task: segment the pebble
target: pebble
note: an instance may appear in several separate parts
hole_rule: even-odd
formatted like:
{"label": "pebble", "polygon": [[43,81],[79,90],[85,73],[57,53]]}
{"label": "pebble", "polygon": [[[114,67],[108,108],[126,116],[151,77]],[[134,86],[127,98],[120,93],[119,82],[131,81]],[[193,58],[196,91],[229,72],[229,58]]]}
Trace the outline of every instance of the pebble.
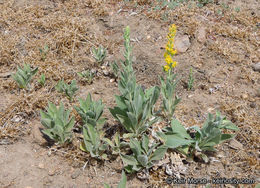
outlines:
{"label": "pebble", "polygon": [[72,179],[76,179],[79,175],[80,177],[80,174],[83,172],[79,169],[76,169],[71,176]]}
{"label": "pebble", "polygon": [[233,71],[233,67],[229,67],[228,69],[229,71]]}
{"label": "pebble", "polygon": [[206,28],[204,27],[200,27],[197,31],[197,40],[202,43],[204,43],[206,40]]}
{"label": "pebble", "polygon": [[46,143],[46,141],[43,137],[42,132],[41,134],[40,128],[42,128],[39,122],[40,121],[33,121],[31,124],[32,129],[31,131],[31,135],[33,139],[34,142],[40,145],[44,145],[42,144]]}
{"label": "pebble", "polygon": [[110,73],[106,70],[103,70],[103,74],[106,76],[110,75],[108,74]]}
{"label": "pebble", "polygon": [[115,79],[113,77],[111,80],[110,78],[110,83],[116,82],[115,81]]}
{"label": "pebble", "polygon": [[211,108],[211,107],[207,109],[208,112],[212,112],[214,109],[215,108]]}
{"label": "pebble", "polygon": [[260,72],[260,62],[257,63],[253,65],[252,66],[253,70],[259,72]]}
{"label": "pebble", "polygon": [[244,99],[247,99],[248,97],[248,95],[246,94],[242,94],[242,96],[240,96]]}
{"label": "pebble", "polygon": [[56,174],[56,170],[52,169],[48,171],[48,175],[50,176],[54,176]]}
{"label": "pebble", "polygon": [[241,143],[234,139],[233,139],[229,142],[229,146],[234,149],[237,149],[242,150],[243,149],[243,145]]}
{"label": "pebble", "polygon": [[45,167],[43,163],[39,163],[38,168],[43,169],[45,168],[43,167]]}
{"label": "pebble", "polygon": [[190,40],[188,35],[184,35],[182,36],[176,36],[175,41],[175,47],[178,53],[183,53],[187,51],[190,46],[191,45]]}
{"label": "pebble", "polygon": [[252,108],[256,108],[256,104],[257,103],[253,102],[251,103],[250,104],[251,109]]}

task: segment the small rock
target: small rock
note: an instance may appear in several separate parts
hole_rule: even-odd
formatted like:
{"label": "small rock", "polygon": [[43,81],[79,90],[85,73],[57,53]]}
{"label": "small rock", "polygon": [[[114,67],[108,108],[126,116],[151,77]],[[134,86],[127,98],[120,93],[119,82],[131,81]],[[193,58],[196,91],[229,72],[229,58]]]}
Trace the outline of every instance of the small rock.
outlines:
{"label": "small rock", "polygon": [[228,69],[229,71],[233,71],[233,67],[229,67]]}
{"label": "small rock", "polygon": [[253,102],[251,103],[250,104],[251,109],[252,108],[256,108],[256,104],[257,103]]}
{"label": "small rock", "polygon": [[246,94],[242,94],[242,96],[240,96],[244,99],[247,99],[248,97],[248,95]]}
{"label": "small rock", "polygon": [[204,43],[206,40],[206,28],[204,27],[200,27],[197,31],[197,40],[202,43]]}
{"label": "small rock", "polygon": [[208,112],[212,112],[214,109],[215,108],[211,108],[211,107],[207,109]]}
{"label": "small rock", "polygon": [[138,41],[140,41],[144,38],[140,35],[138,36],[137,37]]}
{"label": "small rock", "polygon": [[234,149],[238,149],[242,150],[243,149],[243,145],[235,139],[233,139],[229,142],[229,146]]}
{"label": "small rock", "polygon": [[115,79],[113,77],[111,80],[110,78],[110,83],[116,82],[115,81]]}
{"label": "small rock", "polygon": [[260,72],[260,62],[257,63],[253,65],[252,66],[253,70],[259,72]]}
{"label": "small rock", "polygon": [[48,171],[48,175],[50,176],[54,176],[56,174],[56,170],[52,169]]}
{"label": "small rock", "polygon": [[150,39],[152,37],[149,35],[148,34],[147,39]]}
{"label": "small rock", "polygon": [[76,179],[79,175],[80,177],[80,174],[83,172],[79,169],[76,169],[72,175],[71,176],[72,179]]}
{"label": "small rock", "polygon": [[105,67],[104,65],[100,67],[102,68],[100,69],[105,70],[106,66]]}
{"label": "small rock", "polygon": [[32,129],[31,131],[31,135],[35,143],[39,143],[38,144],[42,145],[47,142],[46,141],[45,139],[44,139],[42,134],[40,130],[42,128],[41,124],[37,121],[33,121],[31,124]]}
{"label": "small rock", "polygon": [[106,76],[110,75],[108,74],[110,73],[106,70],[103,70],[103,74]]}
{"label": "small rock", "polygon": [[188,35],[185,35],[181,36],[176,36],[175,41],[175,47],[177,51],[177,53],[183,53],[187,51],[190,46],[191,45],[190,40]]}
{"label": "small rock", "polygon": [[43,163],[39,163],[38,168],[43,169],[45,168],[43,167],[45,167]]}

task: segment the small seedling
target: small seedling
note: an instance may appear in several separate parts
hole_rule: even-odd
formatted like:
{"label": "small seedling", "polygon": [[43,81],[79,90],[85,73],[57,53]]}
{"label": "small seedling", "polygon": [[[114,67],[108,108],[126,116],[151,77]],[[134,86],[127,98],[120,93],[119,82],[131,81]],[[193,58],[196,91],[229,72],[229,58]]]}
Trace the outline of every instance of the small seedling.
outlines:
{"label": "small seedling", "polygon": [[192,68],[190,68],[189,76],[188,85],[188,90],[191,90],[193,87],[194,80],[193,75]]}
{"label": "small seedling", "polygon": [[97,63],[102,64],[106,56],[107,50],[106,52],[106,48],[105,48],[101,46],[97,48],[93,47],[91,49],[92,55],[96,61]]}
{"label": "small seedling", "polygon": [[236,7],[234,10],[237,12],[240,12],[240,7]]}
{"label": "small seedling", "polygon": [[82,151],[89,152],[92,158],[103,159],[107,160],[107,154],[104,152],[107,150],[108,146],[108,144],[102,140],[104,137],[104,132],[97,128],[97,126],[90,124],[92,123],[88,123],[83,126],[83,142],[81,142],[80,148]]}
{"label": "small seedling", "polygon": [[66,95],[69,99],[71,101],[76,92],[79,88],[77,87],[76,82],[75,80],[72,81],[70,85],[64,82],[64,79],[62,79],[62,81],[61,79],[55,87],[58,92],[62,92],[66,94]]}
{"label": "small seedling", "polygon": [[91,71],[87,70],[82,72],[77,73],[80,78],[84,81],[85,81],[89,84],[91,84],[93,81],[94,75]]}
{"label": "small seedling", "polygon": [[101,100],[97,101],[93,101],[91,96],[89,93],[86,99],[87,100],[79,99],[80,105],[79,107],[76,106],[74,107],[78,113],[81,117],[82,121],[84,124],[89,123],[96,126],[103,126],[105,122],[106,119],[101,117],[103,113],[104,107]]}
{"label": "small seedling", "polygon": [[19,87],[23,89],[27,87],[33,76],[37,73],[38,69],[38,67],[32,70],[30,66],[31,65],[25,64],[24,65],[23,70],[19,65],[18,69],[16,73],[11,75],[14,80],[15,80]]}
{"label": "small seedling", "polygon": [[70,119],[69,120],[70,110],[66,111],[65,109],[64,111],[64,107],[63,103],[60,104],[58,109],[53,103],[49,102],[49,106],[47,110],[47,112],[41,111],[43,110],[40,111],[41,117],[41,122],[42,124],[45,128],[42,132],[46,135],[51,139],[60,144],[64,144],[66,142],[70,142],[72,137],[72,130],[75,123],[75,119],[74,116]]}
{"label": "small seedling", "polygon": [[39,80],[38,81],[41,86],[44,86],[45,84],[46,79],[44,74],[41,74],[41,76]]}
{"label": "small seedling", "polygon": [[49,49],[48,45],[45,45],[44,48],[40,48],[39,50],[41,55],[41,60],[44,61],[45,61],[45,60],[47,56],[48,51],[49,53]]}
{"label": "small seedling", "polygon": [[143,135],[141,142],[136,139],[131,138],[130,143],[130,147],[133,153],[132,155],[128,155],[120,154],[121,158],[123,161],[125,168],[125,169],[128,173],[137,172],[144,168],[148,169],[152,167],[154,164],[153,162],[159,160],[163,158],[167,150],[167,147],[163,146],[159,146],[159,143],[152,143],[150,147],[149,140],[149,139],[147,135]]}

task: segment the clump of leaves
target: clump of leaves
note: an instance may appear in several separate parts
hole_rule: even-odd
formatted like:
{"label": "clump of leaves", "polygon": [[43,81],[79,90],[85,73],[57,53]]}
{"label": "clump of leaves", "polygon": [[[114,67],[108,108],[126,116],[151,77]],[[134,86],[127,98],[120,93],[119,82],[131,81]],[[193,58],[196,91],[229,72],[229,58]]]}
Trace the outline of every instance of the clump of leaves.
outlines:
{"label": "clump of leaves", "polygon": [[66,93],[64,94],[70,99],[68,100],[72,100],[73,97],[78,89],[77,84],[76,86],[76,82],[77,81],[73,80],[70,85],[64,82],[64,79],[62,79],[62,81],[61,79],[55,87],[58,92]]}
{"label": "clump of leaves", "polygon": [[223,117],[222,118],[221,114],[217,111],[215,119],[212,114],[209,114],[207,120],[204,124],[202,128],[195,126],[189,128],[188,131],[176,120],[171,120],[172,127],[164,129],[165,133],[157,133],[162,139],[167,147],[173,148],[177,148],[177,150],[189,157],[192,158],[195,154],[206,162],[208,162],[208,158],[205,154],[205,151],[216,151],[214,147],[215,146],[227,140],[234,138],[235,134],[223,134],[221,129],[227,129],[237,131],[240,129],[230,121]]}
{"label": "clump of leaves", "polygon": [[188,90],[191,90],[193,87],[194,80],[193,75],[192,68],[190,68],[189,76],[188,83]]}
{"label": "clump of leaves", "polygon": [[44,74],[41,74],[40,79],[38,81],[41,86],[44,86],[45,84],[46,79]]}
{"label": "clump of leaves", "polygon": [[[126,185],[127,179],[126,175],[124,171],[122,171],[121,179],[117,187],[118,188],[126,188]],[[107,184],[104,184],[104,187],[107,188],[113,188]]]}
{"label": "clump of leaves", "polygon": [[103,159],[107,160],[107,155],[105,152],[108,148],[108,144],[104,141],[103,140],[104,136],[104,132],[100,129],[97,128],[97,126],[89,123],[86,123],[83,127],[83,141],[80,146],[81,150],[85,151],[90,153],[91,157],[99,159]]}
{"label": "clump of leaves", "polygon": [[40,54],[41,56],[41,60],[44,61],[46,60],[47,54],[49,52],[49,48],[48,45],[45,45],[44,48],[39,48]]}
{"label": "clump of leaves", "polygon": [[41,122],[42,124],[45,128],[42,132],[46,135],[51,139],[60,144],[64,144],[66,142],[70,142],[72,137],[72,130],[75,123],[75,120],[74,115],[70,120],[69,118],[70,114],[70,110],[66,111],[64,107],[63,103],[60,104],[58,109],[53,103],[49,102],[48,101],[49,106],[47,110],[47,112],[41,111],[43,110],[40,111],[41,117]]}
{"label": "clump of leaves", "polygon": [[138,141],[137,139],[133,138],[131,138],[130,142],[130,146],[131,150],[133,153],[132,155],[128,155],[120,154],[121,158],[122,159],[125,166],[125,170],[129,173],[135,172],[139,171],[144,168],[148,169],[151,168],[154,164],[153,162],[161,159],[164,157],[166,150],[167,152],[167,147],[163,146],[158,146],[161,144],[157,143],[152,143],[151,147],[150,145],[149,147],[149,139],[147,135],[143,135],[142,140],[143,141]]}
{"label": "clump of leaves", "polygon": [[159,96],[160,91],[159,87],[153,87],[149,89],[144,93],[143,88],[142,90],[141,86],[137,86],[133,94],[134,95],[130,94],[129,98],[127,98],[123,96],[115,96],[117,105],[114,109],[109,109],[111,113],[123,126],[130,134],[131,132],[131,136],[137,136],[141,134],[145,131],[148,130],[146,129],[158,120],[158,118],[157,117],[152,119],[152,115],[154,106]]}
{"label": "clump of leaves", "polygon": [[89,84],[91,84],[93,81],[94,75],[95,74],[88,70],[85,71],[77,73],[78,75],[81,79]]}
{"label": "clump of leaves", "polygon": [[175,93],[176,86],[179,80],[180,79],[176,80],[176,76],[178,75],[172,73],[172,71],[168,71],[166,79],[165,79],[162,77],[160,77],[161,83],[161,88],[163,100],[162,109],[164,113],[164,116],[169,120],[172,118],[176,108],[181,99],[179,98],[178,97]]}
{"label": "clump of leaves", "polygon": [[92,47],[91,49],[92,55],[96,61],[97,63],[102,64],[103,64],[103,62],[106,56],[107,52],[106,48],[102,47],[104,46],[99,46],[98,48]]}
{"label": "clump of leaves", "polygon": [[103,114],[104,106],[102,103],[102,100],[97,101],[93,101],[90,93],[89,93],[86,99],[87,100],[79,99],[80,105],[79,107],[76,106],[74,107],[78,113],[80,115],[83,122],[85,124],[89,123],[93,125],[102,126],[105,122],[106,119],[105,118],[101,118],[102,114]]}
{"label": "clump of leaves", "polygon": [[32,70],[30,66],[31,65],[26,64],[25,63],[23,68],[22,69],[19,65],[17,72],[16,73],[11,75],[14,80],[15,80],[19,87],[23,89],[27,87],[33,76],[37,73],[38,69],[38,67]]}

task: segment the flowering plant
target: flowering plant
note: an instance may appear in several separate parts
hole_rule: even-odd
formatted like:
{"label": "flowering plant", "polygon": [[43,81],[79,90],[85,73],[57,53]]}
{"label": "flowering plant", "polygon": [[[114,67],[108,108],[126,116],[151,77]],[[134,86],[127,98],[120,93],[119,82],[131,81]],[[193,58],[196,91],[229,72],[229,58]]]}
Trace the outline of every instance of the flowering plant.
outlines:
{"label": "flowering plant", "polygon": [[173,60],[173,56],[178,52],[176,51],[178,50],[174,49],[174,41],[176,33],[176,29],[177,29],[175,25],[174,24],[169,28],[169,32],[167,37],[168,41],[166,45],[166,50],[164,54],[165,62],[167,63],[164,67],[164,71],[167,72],[173,68],[176,67],[177,63],[177,62]]}

